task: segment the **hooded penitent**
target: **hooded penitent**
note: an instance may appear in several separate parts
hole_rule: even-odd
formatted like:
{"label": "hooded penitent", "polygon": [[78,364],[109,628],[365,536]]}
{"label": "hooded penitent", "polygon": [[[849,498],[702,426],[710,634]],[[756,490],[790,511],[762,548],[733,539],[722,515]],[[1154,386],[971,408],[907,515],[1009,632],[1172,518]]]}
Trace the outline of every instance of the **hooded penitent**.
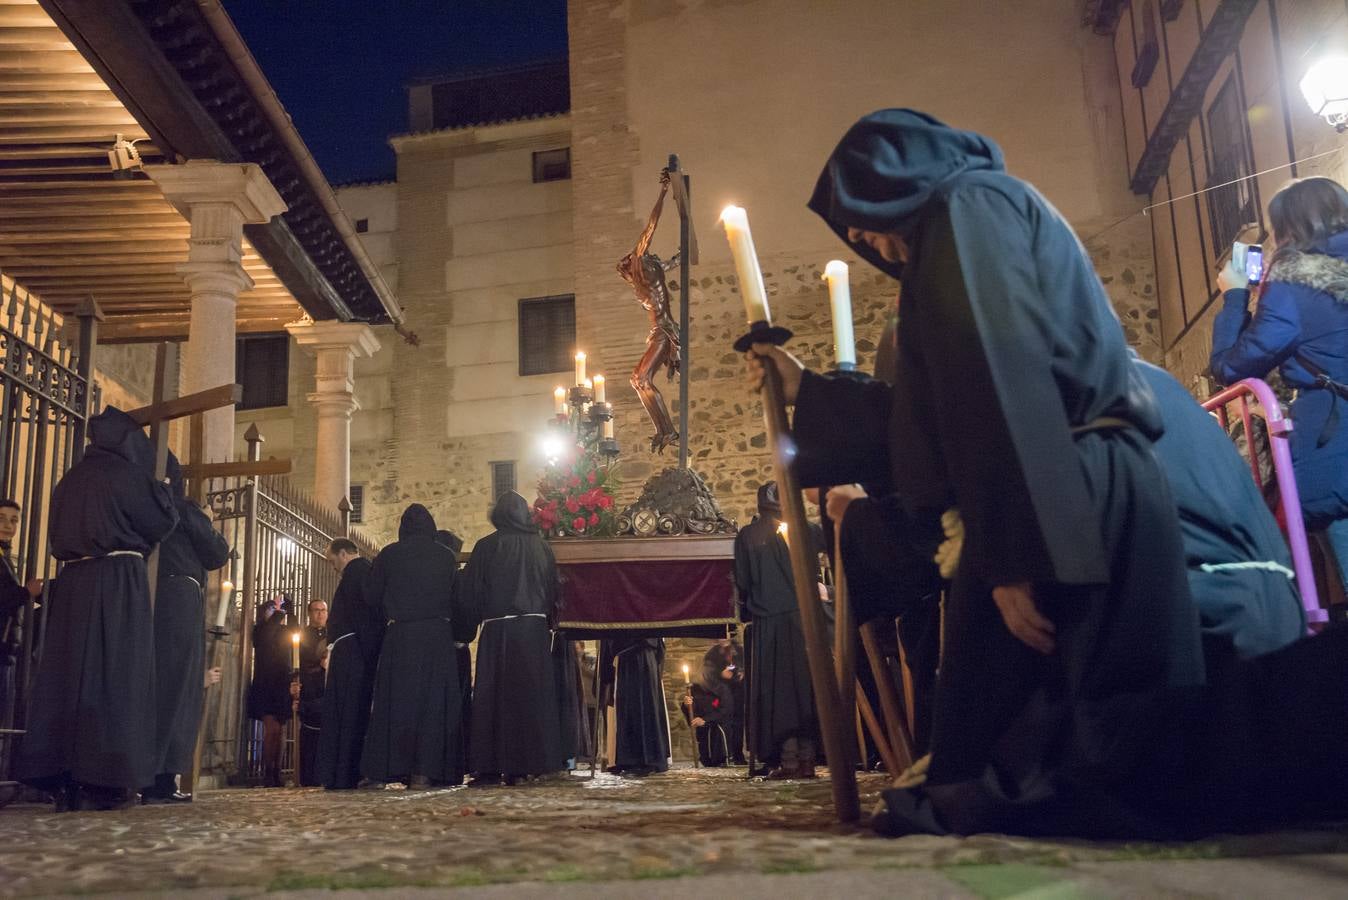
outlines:
{"label": "hooded penitent", "polygon": [[153,480],[149,439],[126,413],[111,407],[89,421],[92,445],[54,488],[50,508],[50,545],[54,556],[67,562],[52,588],[44,650],[29,707],[31,716],[16,767],[20,778],[53,790],[65,778],[111,788],[138,789],[152,782],[157,766],[154,666],[154,630],[144,556],[174,528],[177,517],[169,488]]}
{"label": "hooded penitent", "polygon": [[[956,506],[965,524],[965,541],[947,603],[945,652],[934,712],[931,768],[925,793],[897,792],[889,804],[902,830],[1125,830],[1137,827],[1084,802],[1082,797],[1137,797],[1126,776],[1136,771],[1151,710],[1142,698],[1158,687],[1199,683],[1204,675],[1196,613],[1189,595],[1174,505],[1150,446],[1161,430],[1155,399],[1130,364],[1123,333],[1092,265],[1066,221],[1029,185],[1005,173],[995,144],[911,110],[890,109],[868,115],[846,132],[821,174],[810,205],[844,241],[848,227],[900,236],[908,249],[901,268],[854,244],[851,249],[903,282],[894,387],[805,374],[797,400],[793,431],[803,454],[834,462],[826,483],[874,483],[889,474],[910,515],[928,520]],[[991,597],[993,587],[1031,584],[1037,606],[1056,626],[1054,652],[1044,656],[1012,636]]]}
{"label": "hooded penitent", "polygon": [[561,769],[565,762],[561,739],[560,710],[553,667],[549,624],[556,619],[559,596],[558,574],[553,554],[532,520],[528,502],[513,490],[501,496],[490,517],[497,530],[476,543],[461,580],[459,598],[463,606],[474,611],[476,621],[483,623],[478,650],[470,750],[471,770],[480,774],[533,775]]}
{"label": "hooded penitent", "polygon": [[403,781],[414,776],[456,785],[464,773],[461,709],[462,696],[453,645],[472,638],[471,616],[454,601],[459,562],[452,550],[436,542],[436,525],[429,511],[420,504],[411,504],[402,515],[398,541],[384,548],[374,562],[365,587],[365,601],[377,609],[387,625],[382,643],[361,767],[363,776],[380,781]]}

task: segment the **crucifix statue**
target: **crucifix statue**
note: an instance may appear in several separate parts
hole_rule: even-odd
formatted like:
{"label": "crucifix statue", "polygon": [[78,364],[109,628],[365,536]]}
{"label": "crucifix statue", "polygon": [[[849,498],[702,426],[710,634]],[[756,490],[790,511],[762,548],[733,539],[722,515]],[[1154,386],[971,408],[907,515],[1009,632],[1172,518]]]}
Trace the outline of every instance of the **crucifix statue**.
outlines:
{"label": "crucifix statue", "polygon": [[637,300],[650,316],[651,328],[644,352],[633,372],[630,382],[656,429],[651,441],[651,450],[657,453],[680,439],[664,399],[653,380],[661,368],[666,368],[668,381],[681,369],[679,329],[672,315],[671,300],[665,273],[679,264],[681,250],[665,262],[648,249],[658,226],[665,198],[671,186],[671,171],[667,168],[660,173],[660,192],[645,226],[632,250],[618,262],[617,271],[634,290]]}

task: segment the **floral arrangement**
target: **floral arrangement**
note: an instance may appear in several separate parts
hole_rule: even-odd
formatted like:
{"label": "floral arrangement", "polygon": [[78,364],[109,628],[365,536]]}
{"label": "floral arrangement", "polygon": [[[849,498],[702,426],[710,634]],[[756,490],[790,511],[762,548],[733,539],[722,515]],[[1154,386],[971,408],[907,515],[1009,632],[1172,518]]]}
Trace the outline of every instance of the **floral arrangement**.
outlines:
{"label": "floral arrangement", "polygon": [[547,535],[560,537],[600,536],[613,534],[615,529],[614,498],[606,486],[608,474],[596,450],[573,445],[545,468],[538,484],[538,495],[532,507],[533,520]]}

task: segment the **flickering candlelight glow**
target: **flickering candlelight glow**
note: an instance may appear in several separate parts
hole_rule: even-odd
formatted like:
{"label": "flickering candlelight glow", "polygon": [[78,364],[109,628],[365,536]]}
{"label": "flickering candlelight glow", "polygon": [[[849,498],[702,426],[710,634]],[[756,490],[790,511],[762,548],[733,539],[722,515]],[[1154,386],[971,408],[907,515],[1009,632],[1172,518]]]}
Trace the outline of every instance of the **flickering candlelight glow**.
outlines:
{"label": "flickering candlelight glow", "polygon": [[567,392],[563,386],[557,386],[554,391],[555,411],[557,415],[565,415],[567,411]]}
{"label": "flickering candlelight glow", "polygon": [[720,221],[724,226],[735,264],[739,291],[745,307],[747,320],[750,324],[771,321],[763,279],[748,223],[746,209],[731,204],[722,211]]}
{"label": "flickering candlelight glow", "polygon": [[686,663],[682,665],[682,670],[685,678],[685,682],[691,684],[690,673],[690,666]]}
{"label": "flickering candlelight glow", "polygon": [[776,532],[784,538],[786,538],[788,534],[788,528],[787,523],[784,521],[779,524]]}
{"label": "flickering candlelight glow", "polygon": [[856,357],[848,267],[842,260],[832,260],[827,263],[823,276],[829,288],[834,340],[835,364],[841,369],[854,368],[856,361]]}
{"label": "flickering candlelight glow", "polygon": [[602,374],[596,374],[593,380],[594,402],[601,403],[606,402],[606,391],[605,387],[606,383],[605,378]]}
{"label": "flickering candlelight glow", "polygon": [[299,648],[300,642],[300,631],[293,631],[291,636],[292,640],[292,668],[297,671],[300,666]]}
{"label": "flickering candlelight glow", "polygon": [[555,436],[549,435],[543,438],[541,444],[541,448],[546,459],[549,465],[554,465],[560,457],[563,449],[561,440]]}
{"label": "flickering candlelight glow", "polygon": [[583,386],[586,380],[586,354],[582,351],[575,354],[575,382],[577,386]]}

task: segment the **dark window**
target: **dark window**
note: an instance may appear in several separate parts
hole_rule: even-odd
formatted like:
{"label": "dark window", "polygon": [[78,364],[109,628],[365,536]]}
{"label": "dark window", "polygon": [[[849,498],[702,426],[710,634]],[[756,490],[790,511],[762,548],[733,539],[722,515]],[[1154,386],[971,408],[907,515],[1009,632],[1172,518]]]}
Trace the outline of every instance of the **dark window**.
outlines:
{"label": "dark window", "polygon": [[516,465],[514,461],[500,461],[490,463],[492,484],[492,503],[494,504],[505,494],[516,489]]}
{"label": "dark window", "polygon": [[288,371],[289,335],[276,335],[251,335],[239,337],[236,344],[236,382],[242,386],[242,399],[237,408],[243,410],[288,405]]}
{"label": "dark window", "polygon": [[574,294],[519,300],[519,375],[526,376],[571,371],[574,364],[575,328],[575,307]]}
{"label": "dark window", "polygon": [[558,149],[534,152],[532,157],[533,165],[533,181],[536,183],[570,179],[571,175],[570,156],[570,147]]}
{"label": "dark window", "polygon": [[1212,255],[1219,260],[1245,227],[1259,222],[1257,199],[1252,175],[1252,155],[1245,124],[1245,112],[1238,83],[1233,72],[1218,92],[1207,112],[1207,136],[1210,155],[1207,198],[1213,242]]}
{"label": "dark window", "polygon": [[368,218],[356,219],[354,223],[355,231],[358,233],[367,233],[369,229],[369,222]]}
{"label": "dark window", "polygon": [[351,508],[350,513],[350,523],[357,524],[363,522],[364,493],[364,485],[356,484],[350,485],[350,495],[349,499]]}
{"label": "dark window", "polygon": [[1142,39],[1138,46],[1135,65],[1130,78],[1132,86],[1141,89],[1148,84],[1156,67],[1160,54],[1158,30],[1153,0],[1146,0],[1142,8]]}

